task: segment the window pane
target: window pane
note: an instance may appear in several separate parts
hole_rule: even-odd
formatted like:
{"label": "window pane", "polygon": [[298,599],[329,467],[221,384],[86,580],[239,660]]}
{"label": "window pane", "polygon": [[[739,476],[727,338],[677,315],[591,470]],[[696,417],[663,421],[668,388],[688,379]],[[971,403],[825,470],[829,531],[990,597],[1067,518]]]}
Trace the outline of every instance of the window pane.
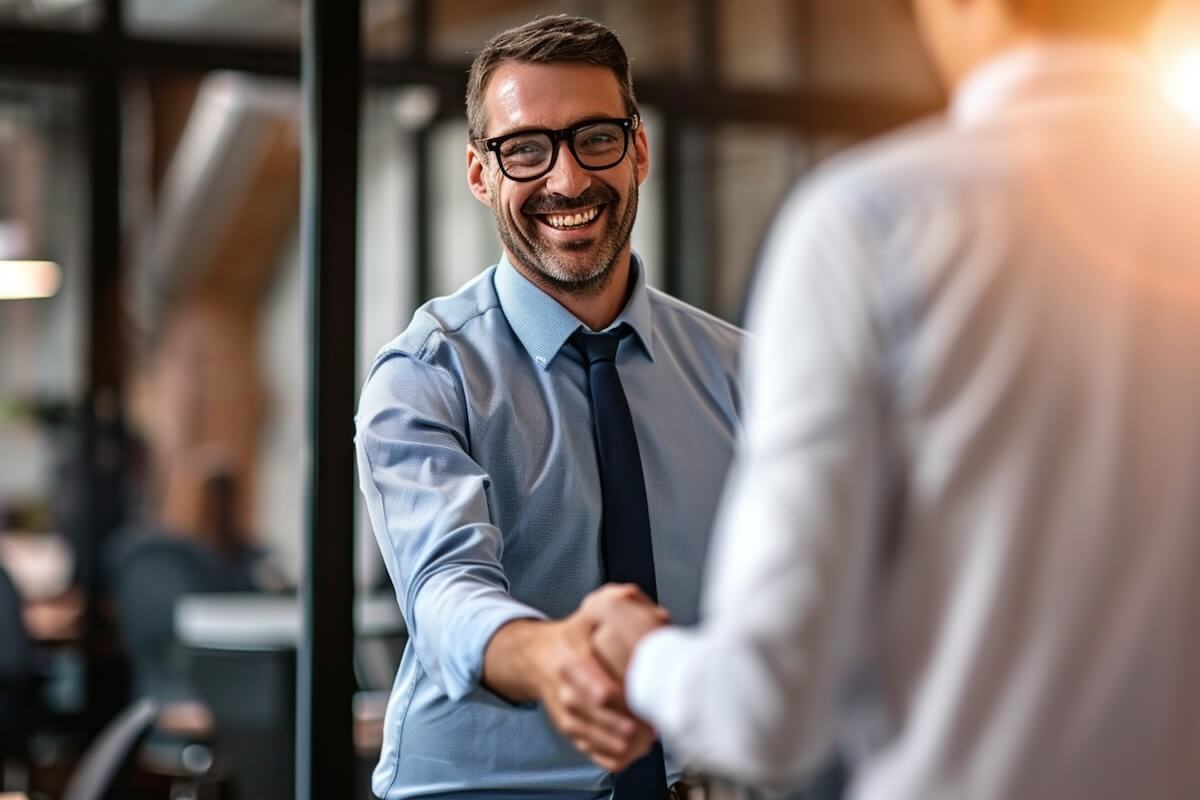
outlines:
{"label": "window pane", "polygon": [[746,293],[758,261],[762,245],[781,202],[803,174],[824,158],[849,144],[849,140],[838,137],[808,137],[783,129],[729,124],[718,129],[714,143],[716,162],[713,191],[716,203],[715,214],[720,223],[716,226],[714,292],[717,314],[732,321],[742,322]]}
{"label": "window pane", "polygon": [[677,74],[683,71],[689,58],[692,23],[691,4],[685,0],[666,0],[647,4],[638,0],[503,0],[439,0],[431,5],[432,38],[431,51],[437,58],[457,63],[469,63],[473,54],[491,37],[502,30],[522,24],[538,16],[564,13],[589,17],[612,27],[618,34],[632,61],[635,76],[655,74]]}
{"label": "window pane", "polygon": [[[151,0],[126,0],[128,25],[137,34],[298,46],[301,34],[302,3],[273,0],[201,0],[194,2]],[[410,3],[400,0],[364,0],[362,12],[363,51],[373,57],[395,57],[405,54],[411,45]]]}
{"label": "window pane", "polygon": [[431,277],[430,283],[434,296],[450,294],[487,267],[497,262],[502,252],[491,212],[472,195],[467,185],[465,151],[468,134],[465,119],[436,123],[431,132],[430,157],[431,223],[433,227]]}
{"label": "window pane", "polygon": [[217,38],[231,40],[257,40],[280,44],[300,42],[301,3],[281,3],[276,0],[200,0],[196,2],[153,0],[125,0],[127,22],[131,31],[142,34],[192,38]]}
{"label": "window pane", "polygon": [[127,176],[139,178],[127,190],[138,227],[129,278],[136,350],[131,366],[135,387],[133,423],[146,439],[158,488],[149,514],[167,528],[203,538],[208,523],[204,506],[208,483],[217,476],[233,481],[231,505],[239,539],[269,549],[285,576],[292,580],[298,572],[301,508],[299,500],[303,363],[298,272],[299,145],[299,94],[294,84],[229,73],[215,73],[205,76],[151,78],[131,106],[146,112],[125,126],[133,140]]}
{"label": "window pane", "polygon": [[94,26],[103,14],[98,0],[7,0],[0,0],[0,23],[72,29],[80,29]]}
{"label": "window pane", "polygon": [[[415,131],[427,124],[434,108],[434,95],[423,86],[391,90],[371,89],[365,94],[363,103],[359,180],[360,246],[358,274],[358,393],[380,349],[407,327],[416,306],[415,243]],[[378,590],[388,583],[361,493],[356,492],[356,574],[360,590]],[[388,674],[387,686],[394,676]]]}
{"label": "window pane", "polygon": [[937,97],[940,90],[917,36],[911,17],[905,10],[906,3],[874,0],[809,0],[812,4],[811,35],[807,40],[812,56],[809,82],[813,87],[829,90],[859,90],[881,92],[898,99],[927,100]]}
{"label": "window pane", "polygon": [[926,102],[939,94],[936,82],[920,46],[910,15],[905,12],[905,3],[874,0],[723,0],[719,6],[719,41],[723,78],[735,86],[786,87],[807,86],[827,91],[854,90],[885,93],[900,99]]}
{"label": "window pane", "polygon": [[718,5],[718,44],[720,55],[721,78],[732,85],[770,87],[799,85],[805,78],[806,55],[803,49],[801,32],[807,24],[806,10],[809,0],[721,0]]}
{"label": "window pane", "polygon": [[[16,528],[49,531],[53,526],[54,469],[63,422],[79,404],[83,391],[88,283],[86,206],[87,174],[79,135],[82,125],[81,94],[69,87],[38,84],[0,83],[0,297],[28,299],[0,299],[0,442],[0,530]],[[50,275],[49,285],[37,287],[39,273]]]}
{"label": "window pane", "polygon": [[410,51],[412,44],[411,9],[412,3],[407,0],[367,0],[363,4],[363,49],[367,56],[381,58],[402,56]]}
{"label": "window pane", "polygon": [[[305,348],[297,235],[300,182],[299,94],[294,84],[231,73],[148,77],[130,85],[125,130],[127,216],[133,221],[127,285],[133,345],[128,362],[128,424],[146,450],[145,506],[114,541],[112,588],[118,623],[132,663],[135,691],[171,705],[184,701],[203,704],[226,745],[240,753],[231,779],[240,797],[291,796],[295,642],[288,639],[288,619],[297,619],[294,597],[262,597],[261,590],[289,588],[298,576],[303,514]],[[174,610],[153,619],[142,608],[150,605]],[[234,600],[212,595],[239,592]]]}

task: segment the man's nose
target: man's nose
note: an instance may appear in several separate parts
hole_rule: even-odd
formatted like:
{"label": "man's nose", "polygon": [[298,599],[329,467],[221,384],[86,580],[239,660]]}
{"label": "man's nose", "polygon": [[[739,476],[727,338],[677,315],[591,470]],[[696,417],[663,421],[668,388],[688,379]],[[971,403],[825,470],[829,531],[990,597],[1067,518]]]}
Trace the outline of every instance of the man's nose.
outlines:
{"label": "man's nose", "polygon": [[574,197],[582,193],[590,185],[591,179],[587,171],[580,166],[571,151],[566,141],[557,142],[558,152],[554,166],[547,175],[546,184],[546,189],[553,193],[568,197]]}

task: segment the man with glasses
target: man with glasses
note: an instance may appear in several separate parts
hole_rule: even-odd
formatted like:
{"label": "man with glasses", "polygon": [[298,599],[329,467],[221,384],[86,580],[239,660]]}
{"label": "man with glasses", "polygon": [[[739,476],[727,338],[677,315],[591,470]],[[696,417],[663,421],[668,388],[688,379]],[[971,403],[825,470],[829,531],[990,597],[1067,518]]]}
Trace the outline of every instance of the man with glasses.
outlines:
{"label": "man with glasses", "polygon": [[369,514],[411,636],[389,702],[382,753],[372,788],[384,800],[413,797],[662,798],[681,776],[666,744],[625,708],[620,687],[595,658],[588,637],[599,621],[589,594],[607,581],[637,586],[608,590],[654,596],[677,622],[694,622],[707,534],[738,430],[740,330],[646,286],[646,268],[630,246],[640,187],[649,169],[649,141],[634,98],[626,55],[613,32],[585,18],[547,17],[495,36],[473,61],[468,92],[467,176],[473,194],[492,210],[504,251],[500,262],[451,296],[434,300],[419,309],[408,329],[379,353],[363,391],[357,420],[360,475]]}
{"label": "man with glasses", "polygon": [[750,317],[756,336],[747,359],[745,443],[715,537],[703,623],[692,629],[668,627],[647,603],[602,615],[621,624],[596,630],[596,646],[625,679],[630,705],[692,762],[751,781],[788,781],[834,737],[854,746],[851,797],[861,800],[1103,800],[1200,798],[1200,304],[1200,128],[1165,101],[1139,47],[1158,0],[913,0],[921,33],[953,92],[948,114],[836,162],[785,204],[768,246]]}

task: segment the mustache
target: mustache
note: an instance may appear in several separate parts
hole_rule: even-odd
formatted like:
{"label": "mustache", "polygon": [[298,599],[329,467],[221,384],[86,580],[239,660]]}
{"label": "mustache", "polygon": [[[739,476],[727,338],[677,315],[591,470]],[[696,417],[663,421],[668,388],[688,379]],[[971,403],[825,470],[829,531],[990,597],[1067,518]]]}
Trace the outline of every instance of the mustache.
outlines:
{"label": "mustache", "polygon": [[606,187],[590,187],[578,196],[572,197],[565,197],[561,195],[550,195],[531,198],[522,207],[522,212],[528,215],[539,215],[557,213],[566,213],[593,206],[614,202],[619,199],[617,192],[613,188]]}

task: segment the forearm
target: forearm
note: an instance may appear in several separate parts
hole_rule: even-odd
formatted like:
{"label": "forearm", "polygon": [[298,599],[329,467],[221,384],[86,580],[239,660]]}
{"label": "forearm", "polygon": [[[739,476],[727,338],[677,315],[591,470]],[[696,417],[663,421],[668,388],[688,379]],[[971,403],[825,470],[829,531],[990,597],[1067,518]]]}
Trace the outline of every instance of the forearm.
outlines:
{"label": "forearm", "polygon": [[536,655],[540,650],[538,645],[548,626],[554,624],[543,620],[518,619],[506,623],[497,630],[487,645],[484,656],[483,683],[489,690],[512,703],[526,703],[540,701],[540,690],[546,684],[541,672],[545,664]]}

